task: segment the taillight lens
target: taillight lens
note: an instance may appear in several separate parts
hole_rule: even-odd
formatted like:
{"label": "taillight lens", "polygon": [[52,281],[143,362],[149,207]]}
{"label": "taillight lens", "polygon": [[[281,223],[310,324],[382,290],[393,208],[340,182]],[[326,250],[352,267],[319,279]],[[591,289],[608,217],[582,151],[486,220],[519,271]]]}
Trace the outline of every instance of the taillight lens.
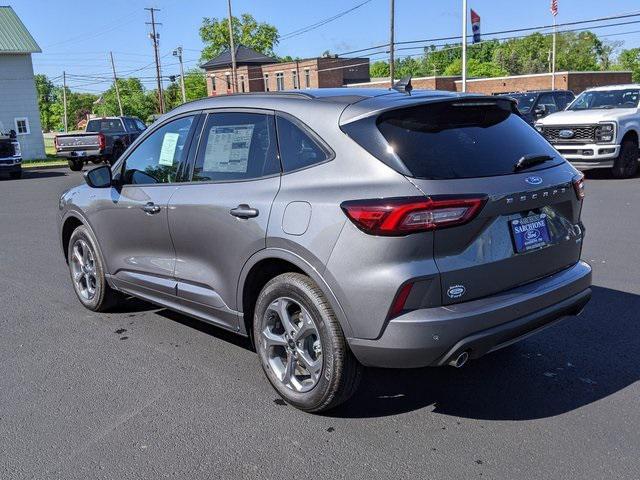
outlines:
{"label": "taillight lens", "polygon": [[575,177],[574,177],[572,181],[575,192],[578,199],[578,200],[582,200],[585,196],[585,192],[584,175],[580,174]]}
{"label": "taillight lens", "polygon": [[105,134],[99,133],[98,135],[99,149],[103,149],[106,148],[106,139],[104,135]]}
{"label": "taillight lens", "polygon": [[408,298],[411,292],[413,286],[413,282],[408,282],[403,285],[398,291],[396,295],[388,313],[388,319],[394,318],[402,314],[405,309],[405,305]]}
{"label": "taillight lens", "polygon": [[486,200],[486,196],[443,197],[412,197],[347,201],[342,203],[341,207],[350,220],[359,228],[365,232],[373,235],[396,236],[438,229],[466,223],[475,217],[480,211]]}

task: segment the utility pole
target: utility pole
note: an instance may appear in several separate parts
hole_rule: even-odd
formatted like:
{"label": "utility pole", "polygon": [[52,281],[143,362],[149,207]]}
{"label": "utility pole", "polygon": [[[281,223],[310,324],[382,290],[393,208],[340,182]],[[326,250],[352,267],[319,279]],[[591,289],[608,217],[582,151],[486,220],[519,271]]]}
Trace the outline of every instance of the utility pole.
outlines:
{"label": "utility pole", "polygon": [[556,16],[554,13],[553,18],[553,28],[552,51],[552,90],[556,89],[556,77],[555,73],[556,63],[556,37],[557,31],[556,20]]}
{"label": "utility pole", "polygon": [[162,87],[160,68],[159,47],[158,42],[159,36],[156,32],[156,25],[162,25],[155,22],[155,12],[160,10],[155,8],[144,8],[150,12],[151,22],[146,22],[147,25],[151,25],[152,29],[150,36],[153,42],[156,70],[157,84],[159,104],[159,109],[161,114],[165,113],[164,112],[164,101]]}
{"label": "utility pole", "polygon": [[64,130],[66,134],[68,131],[67,107],[66,88],[67,90],[66,81],[66,73],[67,72],[63,71],[63,98],[64,120]]}
{"label": "utility pole", "polygon": [[232,65],[232,79],[233,87],[232,89],[233,93],[237,93],[237,82],[236,61],[234,39],[232,21],[232,17],[231,0],[228,0],[228,23],[230,43],[230,49]]}
{"label": "utility pole", "polygon": [[123,111],[121,99],[119,92],[119,88],[117,82],[117,78],[114,61],[112,52],[110,52],[110,57],[113,74],[115,90],[117,98],[118,105],[119,107],[120,116],[124,116]]}
{"label": "utility pole", "polygon": [[181,45],[174,50],[173,55],[177,57],[179,61],[180,67],[181,90],[183,103],[186,103],[186,94],[184,78],[183,59],[182,55],[183,51]]}
{"label": "utility pole", "polygon": [[467,70],[467,6],[467,0],[463,0],[462,30],[462,92],[466,92]]}
{"label": "utility pole", "polygon": [[394,36],[394,24],[395,4],[395,0],[390,0],[390,36],[389,49],[390,53],[389,60],[390,82],[390,88],[394,87],[395,66],[394,51],[395,47]]}

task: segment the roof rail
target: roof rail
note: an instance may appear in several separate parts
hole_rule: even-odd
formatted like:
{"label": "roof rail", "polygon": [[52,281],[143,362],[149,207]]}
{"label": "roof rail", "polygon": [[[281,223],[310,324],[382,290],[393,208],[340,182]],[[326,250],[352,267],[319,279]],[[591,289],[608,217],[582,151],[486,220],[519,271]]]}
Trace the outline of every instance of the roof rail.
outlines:
{"label": "roof rail", "polygon": [[228,94],[208,98],[220,98],[240,96],[271,96],[275,97],[279,96],[290,97],[297,97],[307,99],[311,99],[315,98],[312,94],[303,92],[285,91],[277,91],[275,92],[241,92]]}

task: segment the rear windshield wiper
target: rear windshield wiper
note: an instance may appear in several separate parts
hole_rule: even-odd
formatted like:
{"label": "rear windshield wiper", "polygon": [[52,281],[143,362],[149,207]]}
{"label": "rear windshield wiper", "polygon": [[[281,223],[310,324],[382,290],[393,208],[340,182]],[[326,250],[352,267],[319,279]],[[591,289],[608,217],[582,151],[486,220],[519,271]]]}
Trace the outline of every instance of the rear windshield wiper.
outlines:
{"label": "rear windshield wiper", "polygon": [[553,159],[553,157],[549,155],[545,154],[532,154],[523,156],[514,164],[514,171],[518,171]]}

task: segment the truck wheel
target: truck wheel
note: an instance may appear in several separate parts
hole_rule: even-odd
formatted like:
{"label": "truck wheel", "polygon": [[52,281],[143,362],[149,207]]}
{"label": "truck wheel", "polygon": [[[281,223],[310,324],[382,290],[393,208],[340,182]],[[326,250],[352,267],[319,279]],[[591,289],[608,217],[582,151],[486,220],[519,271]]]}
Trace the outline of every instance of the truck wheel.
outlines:
{"label": "truck wheel", "polygon": [[124,149],[121,144],[117,144],[113,146],[113,148],[111,156],[108,161],[109,164],[112,165],[119,159],[122,154],[124,150]]}
{"label": "truck wheel", "polygon": [[269,381],[284,400],[303,411],[318,412],[330,409],[349,399],[357,389],[363,368],[350,351],[341,328],[332,309],[318,286],[307,276],[297,273],[285,273],[270,280],[261,291],[257,300],[253,324],[255,344],[263,369]]}
{"label": "truck wheel", "polygon": [[70,159],[68,160],[69,168],[73,171],[81,171],[83,167],[84,163],[82,160],[76,159]]}
{"label": "truck wheel", "polygon": [[10,178],[13,179],[21,179],[22,177],[22,170],[18,170],[10,173]]}
{"label": "truck wheel", "polygon": [[614,162],[614,166],[612,170],[613,177],[618,179],[634,177],[638,170],[638,163],[639,151],[637,143],[634,141],[629,139],[624,141],[623,142],[619,155]]}

